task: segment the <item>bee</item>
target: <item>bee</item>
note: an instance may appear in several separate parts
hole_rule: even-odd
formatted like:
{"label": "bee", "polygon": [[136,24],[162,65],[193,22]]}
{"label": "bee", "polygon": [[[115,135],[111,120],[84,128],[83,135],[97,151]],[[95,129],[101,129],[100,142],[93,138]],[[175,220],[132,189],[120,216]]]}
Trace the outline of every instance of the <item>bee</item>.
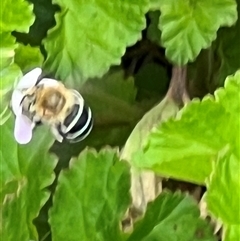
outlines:
{"label": "bee", "polygon": [[17,141],[22,144],[27,143],[32,139],[32,130],[39,124],[43,124],[49,126],[53,135],[57,141],[61,142],[64,140],[71,142],[77,142],[86,138],[91,131],[93,126],[93,119],[91,109],[86,104],[83,98],[77,90],[66,88],[62,83],[54,79],[45,78],[41,79],[39,77],[42,71],[40,68],[36,68],[25,75],[20,81],[12,96],[12,102],[13,110],[16,116],[14,135]]}

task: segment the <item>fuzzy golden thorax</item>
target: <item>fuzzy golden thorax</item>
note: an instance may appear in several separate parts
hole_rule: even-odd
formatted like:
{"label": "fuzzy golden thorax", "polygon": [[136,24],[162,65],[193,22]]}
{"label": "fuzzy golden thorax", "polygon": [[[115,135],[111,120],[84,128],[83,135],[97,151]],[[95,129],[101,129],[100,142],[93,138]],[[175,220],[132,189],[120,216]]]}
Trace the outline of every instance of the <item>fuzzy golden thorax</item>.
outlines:
{"label": "fuzzy golden thorax", "polygon": [[74,104],[74,97],[71,91],[67,89],[61,84],[57,85],[59,86],[47,87],[43,86],[39,86],[35,87],[28,91],[27,95],[25,102],[31,103],[29,106],[28,110],[31,116],[35,117],[37,119],[41,120],[41,121],[51,125],[51,124],[60,123],[63,121],[70,112]]}

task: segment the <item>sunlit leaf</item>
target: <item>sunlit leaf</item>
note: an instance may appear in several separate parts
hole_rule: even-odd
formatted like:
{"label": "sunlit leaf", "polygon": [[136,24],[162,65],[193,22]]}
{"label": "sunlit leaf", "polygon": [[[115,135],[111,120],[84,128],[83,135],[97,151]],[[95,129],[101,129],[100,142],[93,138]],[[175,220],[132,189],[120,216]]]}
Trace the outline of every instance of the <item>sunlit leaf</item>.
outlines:
{"label": "sunlit leaf", "polygon": [[9,117],[9,112],[7,109],[10,101],[10,97],[7,95],[12,89],[18,78],[22,77],[22,73],[20,69],[17,65],[13,63],[14,59],[14,50],[16,49],[17,45],[15,42],[14,36],[13,38],[10,33],[5,32],[1,32],[3,33],[0,33],[0,54],[1,52],[0,59],[0,125],[4,124],[8,119]]}
{"label": "sunlit leaf", "polygon": [[164,0],[159,2],[161,13],[159,27],[162,31],[162,43],[166,50],[166,56],[174,63],[178,65],[183,65],[190,61],[194,60],[200,52],[201,49],[205,49],[211,45],[212,41],[216,39],[216,31],[222,26],[231,26],[237,21],[237,6],[235,0],[221,0],[223,1],[215,0],[211,1],[205,0],[188,1],[182,0]]}
{"label": "sunlit leaf", "polygon": [[214,168],[213,173],[207,182],[207,192],[206,196],[207,206],[210,213],[218,220],[223,224],[223,229],[226,236],[224,240],[238,240],[240,237],[240,232],[236,229],[240,227],[240,193],[237,191],[240,190],[240,158],[230,153],[229,149],[227,155],[225,151],[222,155],[221,152],[217,162]]}
{"label": "sunlit leaf", "polygon": [[42,44],[42,40],[46,37],[47,33],[48,30],[54,26],[55,26],[55,22],[54,15],[57,10],[59,10],[58,6],[53,4],[52,1],[46,0],[30,0],[31,4],[32,2],[34,6],[35,21],[31,26],[28,33],[24,33],[13,31],[13,35],[17,38],[18,42],[24,43],[25,45],[29,44],[32,46],[38,46]]}
{"label": "sunlit leaf", "polygon": [[[69,169],[61,173],[59,177],[57,190],[54,196],[53,205],[50,214],[50,223],[52,230],[52,235],[53,241],[59,241],[68,239],[72,241],[87,240],[106,241],[121,240],[119,225],[122,218],[130,202],[129,188],[130,190],[129,171],[128,167],[125,162],[120,162],[116,151],[109,149],[105,149],[98,153],[95,151],[88,149],[80,154],[78,158],[75,158],[71,161]],[[65,207],[71,207],[70,209]]]}
{"label": "sunlit leaf", "polygon": [[240,238],[240,225],[231,225],[227,226],[225,225],[223,232],[223,241],[228,241],[239,240]]}
{"label": "sunlit leaf", "polygon": [[0,125],[4,124],[8,119],[9,117],[9,113],[10,113],[7,109],[10,99],[7,95],[12,88],[13,88],[15,82],[22,74],[20,69],[17,65],[13,63],[14,59],[14,51],[18,45],[15,43],[15,39],[11,34],[10,32],[0,32]]}
{"label": "sunlit leaf", "polygon": [[204,183],[206,178],[209,176],[212,170],[212,161],[216,160],[219,151],[223,149],[226,145],[230,145],[232,152],[239,156],[240,117],[239,113],[240,105],[239,98],[240,100],[240,70],[236,75],[228,78],[225,84],[225,89],[220,89],[215,92],[215,98],[208,96],[201,101],[195,100],[185,106],[178,114],[176,119],[172,119],[158,126],[148,138],[148,143],[144,151],[144,157],[134,159],[134,164],[138,167],[150,169],[164,176],[171,177],[197,183]]}
{"label": "sunlit leaf", "polygon": [[140,151],[146,143],[146,139],[149,135],[154,127],[160,123],[163,122],[176,115],[178,110],[179,109],[177,105],[174,101],[167,97],[165,97],[161,102],[144,115],[142,119],[139,121],[129,137],[123,149],[121,154],[121,158],[128,161],[133,161],[133,155],[137,153],[138,158],[139,158],[141,151]]}
{"label": "sunlit leaf", "polygon": [[193,199],[187,196],[182,195],[178,193],[173,194],[169,193],[163,193],[157,197],[156,200],[148,205],[145,215],[142,220],[136,223],[133,232],[127,240],[128,241],[151,241],[155,240],[162,241],[184,241],[188,240],[195,241],[217,241],[213,234],[213,231],[206,221],[202,220],[197,206]]}
{"label": "sunlit leaf", "polygon": [[33,12],[33,5],[26,1],[20,0],[12,1],[14,0],[1,0],[0,17],[0,80],[0,99],[1,103],[0,110],[0,120],[1,124],[5,123],[9,116],[9,112],[5,111],[9,101],[6,95],[12,88],[15,82],[22,74],[20,68],[14,63],[14,51],[18,45],[15,42],[15,38],[10,33],[15,30],[22,32],[28,32],[29,28],[35,19]]}
{"label": "sunlit leaf", "polygon": [[12,64],[11,64],[7,67],[1,70],[0,71],[0,96],[3,95],[9,91],[12,90],[16,82],[22,75],[21,68],[20,70],[19,66],[14,63]]}
{"label": "sunlit leaf", "polygon": [[130,1],[131,0],[122,1],[109,1],[99,0],[92,2],[85,0],[78,1],[70,0],[54,0],[61,8],[61,13],[56,14],[57,25],[53,29],[49,31],[47,38],[44,44],[47,51],[48,55],[45,65],[48,70],[54,72],[56,76],[64,81],[73,81],[80,84],[89,77],[100,77],[108,70],[110,66],[119,64],[127,46],[132,45],[141,38],[141,32],[145,27],[145,14],[148,9],[148,0]]}
{"label": "sunlit leaf", "polygon": [[21,0],[1,0],[0,19],[0,32],[12,32],[10,31],[16,30],[20,32],[26,32],[28,31],[30,26],[34,21],[35,18],[32,11],[34,6],[27,1]]}
{"label": "sunlit leaf", "polygon": [[0,101],[0,125],[2,125],[10,118],[11,114],[10,109],[9,111],[8,106],[4,106],[6,107],[4,109],[1,99]]}
{"label": "sunlit leaf", "polygon": [[0,70],[0,125],[4,124],[8,119],[10,114],[10,110],[8,108],[10,104],[11,94],[11,90],[13,89],[14,85],[18,79],[22,76],[22,73],[20,69],[17,65],[13,63],[6,67]]}
{"label": "sunlit leaf", "polygon": [[13,62],[13,58],[15,53],[14,52],[15,48],[16,50],[17,44],[15,43],[15,39],[13,36],[12,37],[10,32],[0,32],[0,54],[1,52],[0,59],[1,57],[0,67],[1,71],[4,67],[5,68]]}
{"label": "sunlit leaf", "polygon": [[42,128],[34,133],[34,137],[31,143],[26,145],[18,145],[14,138],[13,131],[13,117],[6,124],[0,127],[0,177],[1,220],[1,224],[0,237],[4,240],[10,241],[23,240],[37,240],[37,232],[32,222],[37,216],[41,208],[51,194],[45,189],[54,181],[54,173],[53,171],[57,161],[48,152],[48,150],[53,141],[52,137],[50,137],[48,130]]}
{"label": "sunlit leaf", "polygon": [[24,46],[26,45],[19,44],[16,50],[15,51],[15,55],[14,62],[21,68],[22,72],[26,73],[36,67],[41,67],[44,59],[43,56],[40,51],[39,47],[32,47],[29,45]]}
{"label": "sunlit leaf", "polygon": [[155,10],[159,10],[159,0],[150,0],[150,10],[154,11]]}

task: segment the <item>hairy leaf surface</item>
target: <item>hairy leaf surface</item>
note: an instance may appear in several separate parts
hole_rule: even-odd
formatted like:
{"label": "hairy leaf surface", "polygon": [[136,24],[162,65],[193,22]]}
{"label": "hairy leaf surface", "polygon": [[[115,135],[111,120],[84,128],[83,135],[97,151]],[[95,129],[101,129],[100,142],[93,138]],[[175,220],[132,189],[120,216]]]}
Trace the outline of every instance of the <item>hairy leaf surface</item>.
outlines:
{"label": "hairy leaf surface", "polygon": [[11,34],[10,32],[3,32],[1,33],[0,34],[0,54],[1,52],[0,59],[0,96],[7,92],[13,87],[14,81],[16,81],[16,78],[20,76],[18,75],[21,74],[20,70],[17,66],[13,64],[14,60],[15,50],[17,48],[18,44],[15,43],[15,39]]}
{"label": "hairy leaf surface", "polygon": [[87,149],[80,154],[78,158],[72,159],[69,170],[62,172],[59,177],[57,190],[54,196],[53,207],[50,213],[50,222],[52,230],[53,241],[59,241],[68,239],[72,241],[87,240],[105,241],[122,240],[119,227],[120,222],[130,202],[129,188],[130,190],[129,171],[127,164],[123,162],[119,162],[117,152],[107,148],[98,153],[92,149]]}
{"label": "hairy leaf surface", "polygon": [[133,121],[139,118],[142,114],[143,110],[137,106],[135,102],[136,94],[136,89],[134,85],[134,80],[131,76],[125,80],[123,71],[119,71],[117,72],[108,74],[104,76],[100,79],[92,79],[87,81],[80,90],[81,93],[84,97],[93,110],[95,117],[97,123],[101,122],[103,124],[107,125],[116,124],[114,125],[131,123]]}
{"label": "hairy leaf surface", "polygon": [[15,53],[14,51],[17,47],[18,46],[15,42],[15,38],[13,36],[12,37],[10,32],[0,32],[0,125],[2,125],[6,122],[10,115],[10,113],[8,109],[9,102],[10,100],[10,96],[8,96],[9,92],[13,87],[16,80],[22,76],[21,70],[20,69],[14,62],[14,57]]}
{"label": "hairy leaf surface", "polygon": [[205,49],[211,45],[212,41],[216,39],[216,31],[222,26],[231,26],[237,21],[237,6],[235,0],[221,0],[223,1],[215,0],[211,1],[205,0],[202,1],[198,0],[194,1],[176,0],[164,0],[159,2],[161,13],[159,24],[159,27],[162,31],[162,43],[166,50],[166,56],[174,63],[178,65],[184,65],[188,62],[194,60],[200,52],[201,49]]}
{"label": "hairy leaf surface", "polygon": [[157,197],[156,200],[148,205],[145,215],[142,220],[138,221],[135,225],[133,232],[127,240],[128,241],[150,241],[154,240],[163,241],[184,241],[188,240],[197,241],[217,241],[213,234],[213,232],[207,222],[201,219],[199,211],[197,206],[193,199],[187,196],[182,195],[178,193],[173,194],[169,193],[163,193]]}
{"label": "hairy leaf surface", "polygon": [[30,26],[34,21],[35,18],[32,12],[33,8],[33,5],[26,1],[20,0],[1,0],[0,19],[0,32],[10,32],[14,30],[16,30],[20,32],[26,32],[28,31]]}
{"label": "hairy leaf surface", "polygon": [[214,168],[213,173],[209,179],[207,183],[207,192],[206,196],[207,206],[209,211],[216,219],[222,221],[223,225],[224,240],[238,240],[240,237],[239,226],[240,228],[240,194],[238,190],[240,190],[240,158],[232,154],[228,152],[229,153],[220,155],[218,160]]}
{"label": "hairy leaf surface", "polygon": [[21,68],[22,72],[26,73],[27,72],[35,68],[36,67],[41,67],[44,59],[40,51],[39,47],[32,47],[29,45],[25,45],[19,44],[17,49],[15,51],[15,56],[14,60],[17,65]]}
{"label": "hairy leaf surface", "polygon": [[57,77],[67,81],[74,81],[80,85],[87,77],[100,77],[108,70],[110,66],[119,64],[127,46],[132,45],[141,38],[141,31],[145,26],[145,14],[148,9],[148,0],[130,1],[131,0],[122,1],[109,1],[99,0],[92,2],[85,0],[78,1],[70,0],[54,0],[61,8],[61,13],[56,14],[57,25],[50,31],[44,44],[47,51],[48,55],[45,65],[47,69],[55,73]]}
{"label": "hairy leaf surface", "polygon": [[176,115],[176,114],[179,109],[175,102],[166,96],[162,101],[143,116],[143,117],[138,123],[132,132],[127,141],[123,149],[121,154],[121,158],[128,161],[132,161],[133,155],[138,154],[138,158],[140,155],[140,151],[143,147],[145,144],[146,140],[145,138],[149,136],[153,127],[166,120]]}
{"label": "hairy leaf surface", "polygon": [[18,145],[13,136],[13,119],[11,118],[4,126],[0,126],[0,167],[1,181],[0,185],[1,189],[0,193],[1,205],[1,211],[2,226],[0,233],[2,240],[14,241],[19,240],[28,240],[32,239],[37,240],[37,233],[32,221],[37,217],[40,210],[51,194],[44,189],[52,183],[54,179],[53,171],[57,161],[47,152],[52,143],[52,139],[49,135],[47,129],[42,129],[35,132],[32,142],[26,145]]}
{"label": "hairy leaf surface", "polygon": [[34,6],[26,1],[20,0],[1,0],[0,9],[0,102],[0,125],[5,123],[9,117],[9,113],[7,110],[7,105],[6,94],[13,86],[14,81],[21,76],[21,72],[18,66],[13,63],[14,51],[17,46],[15,42],[15,38],[11,36],[11,32],[15,30],[22,32],[28,32],[30,25],[34,22],[35,18],[32,11]]}
{"label": "hairy leaf surface", "polygon": [[239,240],[240,236],[240,225],[228,225],[230,226],[225,225],[224,227],[223,234],[223,241],[228,241]]}
{"label": "hairy leaf surface", "polygon": [[158,126],[148,138],[148,143],[144,151],[145,154],[143,158],[134,159],[135,166],[153,170],[162,175],[198,183],[204,183],[206,178],[209,176],[212,170],[212,161],[216,160],[219,151],[223,149],[226,145],[230,145],[231,149],[235,155],[239,156],[240,117],[239,113],[240,105],[240,71],[234,76],[227,78],[224,89],[222,88],[216,91],[214,97],[208,96],[201,101],[195,100],[185,106],[178,114],[176,119],[172,119]]}

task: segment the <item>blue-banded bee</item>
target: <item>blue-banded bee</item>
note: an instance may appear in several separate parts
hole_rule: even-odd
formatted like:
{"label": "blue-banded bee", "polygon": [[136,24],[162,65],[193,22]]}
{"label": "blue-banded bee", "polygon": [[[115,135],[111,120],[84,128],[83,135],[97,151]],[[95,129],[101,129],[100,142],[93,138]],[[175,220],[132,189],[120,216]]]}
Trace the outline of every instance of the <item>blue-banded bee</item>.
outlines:
{"label": "blue-banded bee", "polygon": [[12,102],[13,110],[16,116],[15,129],[15,137],[18,142],[23,144],[29,142],[32,137],[32,131],[36,125],[41,123],[50,126],[52,132],[56,140],[62,142],[64,139],[70,142],[75,142],[83,140],[90,132],[93,125],[93,121],[91,109],[86,104],[83,98],[78,91],[66,88],[62,83],[54,79],[42,78],[44,79],[38,79],[42,71],[40,68],[36,68],[25,75],[20,81],[13,93],[12,98]]}

